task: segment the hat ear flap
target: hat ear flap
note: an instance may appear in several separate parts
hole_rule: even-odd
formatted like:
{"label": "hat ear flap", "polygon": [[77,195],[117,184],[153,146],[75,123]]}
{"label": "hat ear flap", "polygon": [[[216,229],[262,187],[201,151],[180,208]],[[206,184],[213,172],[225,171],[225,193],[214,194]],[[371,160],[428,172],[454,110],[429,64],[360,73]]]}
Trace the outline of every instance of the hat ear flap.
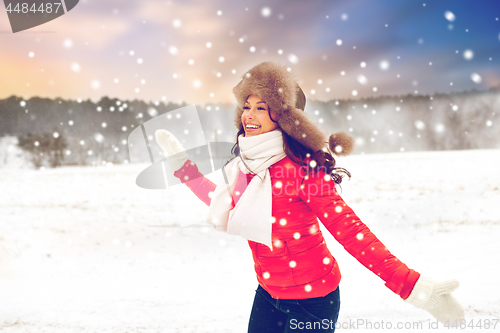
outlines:
{"label": "hat ear flap", "polygon": [[303,111],[296,108],[290,108],[282,111],[279,116],[278,121],[280,128],[297,141],[314,152],[322,150],[325,146],[327,135],[318,129],[318,128],[314,123]]}
{"label": "hat ear flap", "polygon": [[329,147],[332,152],[336,155],[340,156],[344,156],[349,155],[352,151],[354,147],[354,139],[350,136],[344,132],[336,132],[338,133],[331,134],[329,138]]}

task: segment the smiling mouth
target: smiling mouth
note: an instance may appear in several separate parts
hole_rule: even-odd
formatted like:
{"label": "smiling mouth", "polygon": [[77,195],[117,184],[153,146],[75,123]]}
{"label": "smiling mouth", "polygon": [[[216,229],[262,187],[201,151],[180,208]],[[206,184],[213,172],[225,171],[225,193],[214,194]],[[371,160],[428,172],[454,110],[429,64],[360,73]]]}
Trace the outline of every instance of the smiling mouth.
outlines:
{"label": "smiling mouth", "polygon": [[261,126],[250,124],[248,124],[244,127],[248,130],[252,130],[260,128]]}

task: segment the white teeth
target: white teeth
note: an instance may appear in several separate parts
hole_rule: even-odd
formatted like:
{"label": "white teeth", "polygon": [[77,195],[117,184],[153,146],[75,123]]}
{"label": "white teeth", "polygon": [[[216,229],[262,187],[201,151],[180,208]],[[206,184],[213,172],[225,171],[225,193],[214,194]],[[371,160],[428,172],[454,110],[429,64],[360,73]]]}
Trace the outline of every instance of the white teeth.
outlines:
{"label": "white teeth", "polygon": [[246,128],[252,129],[256,129],[261,127],[260,126],[249,124],[248,125],[247,123]]}

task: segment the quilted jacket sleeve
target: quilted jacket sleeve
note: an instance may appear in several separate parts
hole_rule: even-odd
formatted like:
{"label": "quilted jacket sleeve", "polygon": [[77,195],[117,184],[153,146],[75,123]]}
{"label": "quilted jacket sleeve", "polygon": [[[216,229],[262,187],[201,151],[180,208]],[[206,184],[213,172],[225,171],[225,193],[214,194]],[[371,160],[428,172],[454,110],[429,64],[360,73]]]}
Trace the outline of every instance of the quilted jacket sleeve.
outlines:
{"label": "quilted jacket sleeve", "polygon": [[391,253],[384,245],[356,215],[337,193],[333,180],[325,172],[319,172],[314,175],[306,176],[302,182],[301,198],[313,211],[338,242],[363,265],[383,280],[388,288],[405,300],[408,297],[420,275],[419,273],[409,268]]}
{"label": "quilted jacket sleeve", "polygon": [[188,159],[181,168],[174,173],[174,177],[175,176],[180,179],[182,183],[187,185],[194,194],[207,205],[210,205],[211,200],[210,197],[210,193],[214,191],[216,187],[216,185],[206,178],[199,171],[195,163]]}

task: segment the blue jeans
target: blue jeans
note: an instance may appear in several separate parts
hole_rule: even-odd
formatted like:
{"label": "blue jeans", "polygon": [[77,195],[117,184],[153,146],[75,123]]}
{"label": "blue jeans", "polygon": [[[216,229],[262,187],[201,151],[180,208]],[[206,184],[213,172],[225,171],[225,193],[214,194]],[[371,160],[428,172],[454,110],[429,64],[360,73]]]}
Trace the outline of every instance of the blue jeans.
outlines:
{"label": "blue jeans", "polygon": [[318,332],[327,333],[333,333],[335,330],[335,324],[338,318],[340,305],[340,300],[339,287],[324,297],[320,297],[307,299],[275,299],[264,289],[259,285],[256,292],[249,322],[248,333],[280,333],[303,332],[314,333]]}

